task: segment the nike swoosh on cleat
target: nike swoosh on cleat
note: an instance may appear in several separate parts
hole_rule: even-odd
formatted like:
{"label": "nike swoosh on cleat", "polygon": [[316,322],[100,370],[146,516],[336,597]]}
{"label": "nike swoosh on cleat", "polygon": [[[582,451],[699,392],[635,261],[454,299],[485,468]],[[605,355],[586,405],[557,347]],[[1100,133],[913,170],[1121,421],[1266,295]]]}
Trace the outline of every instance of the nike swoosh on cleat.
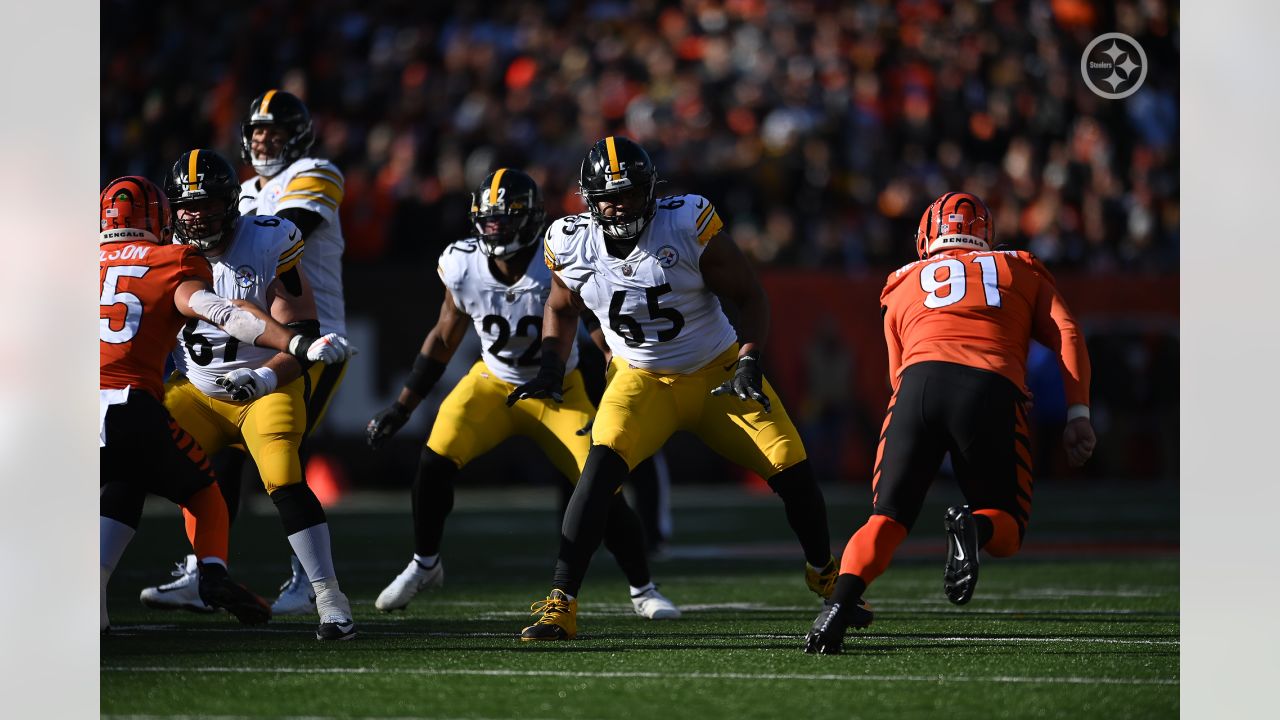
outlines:
{"label": "nike swoosh on cleat", "polygon": [[958,543],[956,547],[955,559],[959,561],[964,561],[965,557],[962,546]]}

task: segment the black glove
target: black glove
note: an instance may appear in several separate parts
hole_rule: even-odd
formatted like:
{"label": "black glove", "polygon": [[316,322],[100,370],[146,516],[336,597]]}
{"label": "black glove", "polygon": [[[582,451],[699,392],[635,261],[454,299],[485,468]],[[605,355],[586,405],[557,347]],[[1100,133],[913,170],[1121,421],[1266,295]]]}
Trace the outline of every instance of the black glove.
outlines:
{"label": "black glove", "polygon": [[397,432],[407,423],[412,411],[404,405],[397,401],[373,417],[369,422],[366,429],[367,441],[370,447],[375,450],[380,448]]}
{"label": "black glove", "polygon": [[770,400],[763,391],[763,376],[759,366],[758,356],[752,352],[739,358],[733,377],[711,391],[711,395],[715,396],[727,394],[735,394],[742,402],[752,398],[761,404],[765,412],[771,412]]}
{"label": "black glove", "polygon": [[508,397],[506,403],[508,407],[523,399],[538,399],[550,397],[557,403],[563,402],[563,384],[564,366],[558,358],[552,357],[544,351],[542,366],[535,378],[516,388]]}

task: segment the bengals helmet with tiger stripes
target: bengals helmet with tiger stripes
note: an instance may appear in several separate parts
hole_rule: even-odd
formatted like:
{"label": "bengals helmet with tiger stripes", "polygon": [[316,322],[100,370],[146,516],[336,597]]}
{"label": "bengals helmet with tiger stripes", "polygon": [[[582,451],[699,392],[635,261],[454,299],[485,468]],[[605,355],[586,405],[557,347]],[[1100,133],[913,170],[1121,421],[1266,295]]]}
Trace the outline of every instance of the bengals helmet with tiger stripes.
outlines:
{"label": "bengals helmet with tiger stripes", "polygon": [[101,192],[100,231],[100,243],[139,239],[159,244],[170,243],[172,235],[172,217],[168,199],[156,184],[144,177],[138,176],[125,176],[110,181]]}
{"label": "bengals helmet with tiger stripes", "polygon": [[994,227],[990,211],[982,200],[975,195],[963,192],[950,192],[941,196],[930,205],[920,220],[916,241],[919,258],[924,259],[936,252],[947,249],[960,248],[979,250],[991,250],[995,245]]}

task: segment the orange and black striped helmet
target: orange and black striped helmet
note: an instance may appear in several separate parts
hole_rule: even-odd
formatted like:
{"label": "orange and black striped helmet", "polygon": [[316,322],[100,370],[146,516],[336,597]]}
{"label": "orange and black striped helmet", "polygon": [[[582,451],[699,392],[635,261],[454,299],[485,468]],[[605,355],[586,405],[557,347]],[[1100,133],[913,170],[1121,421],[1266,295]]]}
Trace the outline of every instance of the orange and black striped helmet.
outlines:
{"label": "orange and black striped helmet", "polygon": [[170,242],[172,234],[170,205],[166,196],[155,183],[141,176],[125,176],[110,181],[101,192],[100,242],[117,242],[123,240],[141,239],[160,244]]}
{"label": "orange and black striped helmet", "polygon": [[937,251],[954,248],[964,248],[980,250],[989,250],[994,247],[994,227],[989,209],[981,199],[975,195],[963,192],[950,192],[941,196],[930,205],[920,220],[916,241],[919,258],[924,259]]}

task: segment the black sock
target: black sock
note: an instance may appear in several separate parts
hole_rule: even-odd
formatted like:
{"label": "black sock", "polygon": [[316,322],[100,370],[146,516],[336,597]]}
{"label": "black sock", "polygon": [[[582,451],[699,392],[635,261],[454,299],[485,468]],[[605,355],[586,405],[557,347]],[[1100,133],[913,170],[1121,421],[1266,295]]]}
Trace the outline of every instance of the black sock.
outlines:
{"label": "black sock", "polygon": [[100,516],[119,522],[135,530],[138,529],[145,502],[145,491],[139,486],[132,483],[112,480],[101,485],[100,496]]}
{"label": "black sock", "polygon": [[860,601],[866,590],[867,585],[859,576],[852,574],[841,574],[837,577],[835,589],[831,598],[831,602],[844,604],[851,603],[855,604]]}
{"label": "black sock", "polygon": [[767,481],[772,490],[783,499],[787,519],[802,547],[807,561],[816,568],[823,568],[832,556],[824,497],[813,476],[811,465],[807,459],[776,474]]}
{"label": "black sock", "polygon": [[310,488],[303,482],[277,488],[270,495],[282,522],[286,536],[288,536],[326,522],[326,516],[318,499]]}
{"label": "black sock", "polygon": [[657,469],[651,456],[637,465],[630,475],[629,480],[636,502],[634,510],[643,527],[646,548],[652,549],[665,540],[662,536],[660,525],[660,490]]}
{"label": "black sock", "polygon": [[625,480],[629,472],[626,462],[613,449],[600,445],[592,445],[583,472],[567,507],[561,531],[560,549],[553,578],[553,586],[571,595],[577,595],[593,554],[601,544],[609,516],[609,508],[613,495]]}
{"label": "black sock", "polygon": [[437,555],[440,549],[445,521],[454,506],[454,479],[459,469],[453,461],[438,455],[429,448],[423,447],[412,487],[412,506],[414,525],[414,545],[416,554],[424,556]]}
{"label": "black sock", "polygon": [[972,516],[976,527],[978,542],[980,548],[986,545],[994,534],[994,525],[990,518],[984,515],[973,514]]}
{"label": "black sock", "polygon": [[213,470],[221,492],[227,506],[229,524],[235,522],[241,502],[241,490],[244,484],[244,475],[247,465],[256,476],[256,465],[248,460],[248,456],[245,451],[232,447],[227,447],[215,454],[212,459]]}
{"label": "black sock", "polygon": [[644,541],[644,534],[640,519],[621,493],[615,493],[608,510],[608,518],[604,538],[604,546],[612,553],[631,586],[642,587],[650,582],[651,578]]}

